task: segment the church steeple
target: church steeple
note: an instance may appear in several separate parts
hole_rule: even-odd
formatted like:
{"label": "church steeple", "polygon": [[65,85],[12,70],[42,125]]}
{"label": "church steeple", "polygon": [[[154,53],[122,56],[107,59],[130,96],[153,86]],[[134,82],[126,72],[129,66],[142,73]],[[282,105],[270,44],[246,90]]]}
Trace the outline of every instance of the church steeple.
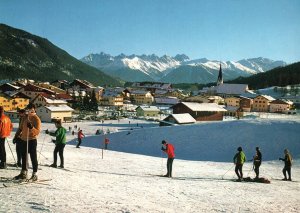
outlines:
{"label": "church steeple", "polygon": [[221,85],[222,84],[223,84],[222,70],[221,64],[220,62],[220,67],[217,81],[217,86]]}

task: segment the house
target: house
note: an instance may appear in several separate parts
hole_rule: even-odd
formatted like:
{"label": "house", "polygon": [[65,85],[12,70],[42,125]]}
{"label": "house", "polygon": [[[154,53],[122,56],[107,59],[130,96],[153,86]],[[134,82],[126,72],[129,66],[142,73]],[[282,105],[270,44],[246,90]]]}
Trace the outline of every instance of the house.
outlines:
{"label": "house", "polygon": [[185,113],[181,114],[172,114],[168,116],[160,122],[159,126],[168,126],[176,124],[181,124],[179,125],[186,124],[191,124],[196,122],[196,120],[188,113]]}
{"label": "house", "polygon": [[5,93],[9,92],[10,93],[15,93],[21,88],[10,83],[6,83],[1,85],[0,86],[0,92]]}
{"label": "house", "polygon": [[37,114],[41,120],[41,121],[46,122],[52,122],[56,120],[60,120],[63,122],[71,122],[72,120],[72,113],[74,110],[70,107],[66,105],[62,105],[58,106],[42,106],[37,108],[36,111]]}
{"label": "house", "polygon": [[36,83],[36,85],[43,88],[48,89],[56,93],[57,94],[65,94],[66,92],[66,91],[60,88],[55,86],[48,83]]}
{"label": "house", "polygon": [[300,95],[295,95],[297,96],[284,96],[283,99],[293,102],[293,103],[296,107],[300,108]]}
{"label": "house", "polygon": [[99,86],[98,87],[90,88],[89,88],[86,90],[89,95],[91,96],[91,95],[94,91],[96,99],[98,101],[100,101],[102,97],[104,92],[104,88]]}
{"label": "house", "polygon": [[37,95],[31,102],[36,105],[36,107],[44,106],[48,106],[52,105],[55,106],[62,105],[66,105],[67,103],[67,101],[62,99],[57,99],[55,95],[50,95],[46,93],[41,93]]}
{"label": "house", "polygon": [[0,106],[3,106],[4,110],[7,111],[12,111],[20,109],[24,109],[29,103],[30,99],[29,97],[20,92],[17,92],[13,94],[0,93]]}
{"label": "house", "polygon": [[37,86],[33,84],[27,84],[27,85],[21,88],[20,91],[21,92],[25,94],[26,96],[30,97],[31,101],[32,100],[38,95],[42,93],[45,93],[51,95],[55,95],[55,92],[49,89],[44,88]]}
{"label": "house", "polygon": [[240,96],[240,108],[242,112],[250,112],[253,104],[253,99],[246,97]]}
{"label": "house", "polygon": [[271,101],[270,104],[270,108],[269,112],[276,113],[289,113],[289,111],[290,111],[293,104],[291,101],[283,100],[276,99],[278,100]]}
{"label": "house", "polygon": [[133,90],[132,92],[131,90],[130,96],[132,103],[139,105],[141,105],[145,104],[150,105],[154,102],[154,98],[150,92],[145,90]]}
{"label": "house", "polygon": [[223,113],[227,111],[221,106],[217,104],[213,103],[206,103],[186,102],[182,102],[172,106],[173,110],[173,114],[189,113],[196,121],[206,121],[223,120]]}
{"label": "house", "polygon": [[158,107],[154,106],[138,106],[136,109],[136,114],[137,116],[148,117],[158,117],[160,111]]}
{"label": "house", "polygon": [[228,106],[236,107],[240,107],[240,102],[241,98],[232,96],[230,97],[225,98],[225,105]]}
{"label": "house", "polygon": [[269,108],[270,102],[276,100],[273,97],[265,95],[259,95],[253,99],[252,111],[257,112],[269,112]]}
{"label": "house", "polygon": [[61,89],[65,90],[69,88],[69,84],[71,84],[66,80],[58,80],[51,82],[51,85],[55,86]]}
{"label": "house", "polygon": [[135,88],[142,90],[146,90],[152,92],[153,94],[156,93],[156,90],[171,90],[172,88],[172,84],[168,83],[152,82],[136,82],[132,84],[132,87]]}
{"label": "house", "polygon": [[119,91],[112,88],[107,88],[109,89],[105,89],[103,94],[100,100],[100,105],[105,106],[110,106],[119,107],[123,106],[124,102],[123,104],[124,99],[122,93],[119,92]]}

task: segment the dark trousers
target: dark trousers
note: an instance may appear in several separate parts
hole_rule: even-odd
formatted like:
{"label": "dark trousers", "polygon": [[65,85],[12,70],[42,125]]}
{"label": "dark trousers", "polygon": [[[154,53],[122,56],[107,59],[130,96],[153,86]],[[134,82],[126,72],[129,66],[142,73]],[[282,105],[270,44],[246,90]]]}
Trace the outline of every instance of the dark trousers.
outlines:
{"label": "dark trousers", "polygon": [[17,161],[17,164],[21,164],[22,155],[21,152],[22,148],[21,147],[21,142],[22,144],[21,139],[17,139],[16,146]]}
{"label": "dark trousers", "polygon": [[0,156],[1,164],[7,163],[6,162],[6,157],[5,142],[5,138],[0,138]]}
{"label": "dark trousers", "polygon": [[235,172],[239,179],[243,178],[243,174],[242,170],[243,164],[236,164],[235,168]]}
{"label": "dark trousers", "polygon": [[81,145],[82,139],[80,138],[78,138],[78,142],[77,147],[79,147]]}
{"label": "dark trousers", "polygon": [[290,177],[287,179],[291,179],[291,166],[285,166],[282,171],[285,178],[286,180],[287,178],[286,173],[288,173],[288,177]]}
{"label": "dark trousers", "polygon": [[[35,139],[28,141],[28,154],[30,155],[33,171],[33,172],[37,172],[38,168],[37,153],[37,140]],[[28,170],[26,160],[27,157],[28,159],[27,150],[27,143],[26,141],[22,141],[20,142],[21,146],[22,164],[22,170]]]}
{"label": "dark trousers", "polygon": [[65,144],[57,144],[55,147],[54,151],[53,155],[54,153],[54,164],[57,165],[57,153],[59,153],[60,161],[60,165],[63,166],[64,166],[64,157],[63,155]]}
{"label": "dark trousers", "polygon": [[108,147],[108,144],[106,142],[105,144],[105,149],[109,148]]}
{"label": "dark trousers", "polygon": [[167,163],[167,175],[168,177],[172,177],[172,167],[174,158],[168,158]]}
{"label": "dark trousers", "polygon": [[256,175],[256,178],[260,177],[259,176],[259,168],[261,164],[262,163],[255,163],[254,166],[254,171]]}

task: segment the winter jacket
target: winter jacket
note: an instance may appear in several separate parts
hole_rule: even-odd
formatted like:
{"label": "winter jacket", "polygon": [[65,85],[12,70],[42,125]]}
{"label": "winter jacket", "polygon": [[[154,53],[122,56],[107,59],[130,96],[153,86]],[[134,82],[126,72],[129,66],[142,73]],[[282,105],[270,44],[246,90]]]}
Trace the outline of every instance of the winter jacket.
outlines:
{"label": "winter jacket", "polygon": [[56,138],[55,143],[56,145],[61,144],[66,144],[66,129],[64,127],[60,127],[53,133],[48,133],[52,136],[55,136]]}
{"label": "winter jacket", "polygon": [[175,152],[174,154],[175,149],[173,145],[168,143],[166,146],[166,149],[163,151],[167,153],[169,159],[170,158],[175,158]]}
{"label": "winter jacket", "polygon": [[258,151],[256,155],[255,154],[253,161],[254,159],[254,164],[256,165],[260,165],[262,160],[262,155],[260,151]]}
{"label": "winter jacket", "polygon": [[110,142],[108,138],[105,138],[105,142],[104,140],[105,144],[109,144],[109,142]]}
{"label": "winter jacket", "polygon": [[[41,128],[41,122],[38,116],[34,113],[27,115],[21,120],[21,124],[19,128],[21,129],[21,133],[20,138],[24,141],[37,139],[38,134],[39,135]],[[29,122],[32,123],[33,127],[34,128],[30,129],[27,127],[27,123]]]}
{"label": "winter jacket", "polygon": [[78,138],[82,139],[84,136],[84,135],[81,130],[80,132],[79,130],[78,134]]}
{"label": "winter jacket", "polygon": [[244,165],[242,164],[246,161],[246,157],[243,151],[239,151],[238,154],[237,152],[233,159],[234,163],[238,164],[239,165]]}
{"label": "winter jacket", "polygon": [[0,119],[0,138],[4,138],[9,137],[11,132],[13,128],[13,126],[9,117],[3,114],[2,115]]}
{"label": "winter jacket", "polygon": [[285,153],[285,158],[284,159],[282,158],[279,159],[285,162],[285,167],[291,167],[292,165],[292,157],[288,152],[286,155]]}

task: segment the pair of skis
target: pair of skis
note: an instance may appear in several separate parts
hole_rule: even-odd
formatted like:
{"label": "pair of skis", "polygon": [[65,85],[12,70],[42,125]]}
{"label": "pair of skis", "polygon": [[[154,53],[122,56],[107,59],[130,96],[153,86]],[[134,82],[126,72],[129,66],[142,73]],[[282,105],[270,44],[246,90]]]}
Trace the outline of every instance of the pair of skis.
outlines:
{"label": "pair of skis", "polygon": [[41,179],[34,181],[30,179],[22,180],[16,180],[14,179],[1,177],[1,181],[4,183],[2,183],[3,187],[7,188],[10,187],[15,187],[23,185],[32,184],[32,183],[35,184],[50,185],[47,183],[46,182],[53,180],[51,179]]}

